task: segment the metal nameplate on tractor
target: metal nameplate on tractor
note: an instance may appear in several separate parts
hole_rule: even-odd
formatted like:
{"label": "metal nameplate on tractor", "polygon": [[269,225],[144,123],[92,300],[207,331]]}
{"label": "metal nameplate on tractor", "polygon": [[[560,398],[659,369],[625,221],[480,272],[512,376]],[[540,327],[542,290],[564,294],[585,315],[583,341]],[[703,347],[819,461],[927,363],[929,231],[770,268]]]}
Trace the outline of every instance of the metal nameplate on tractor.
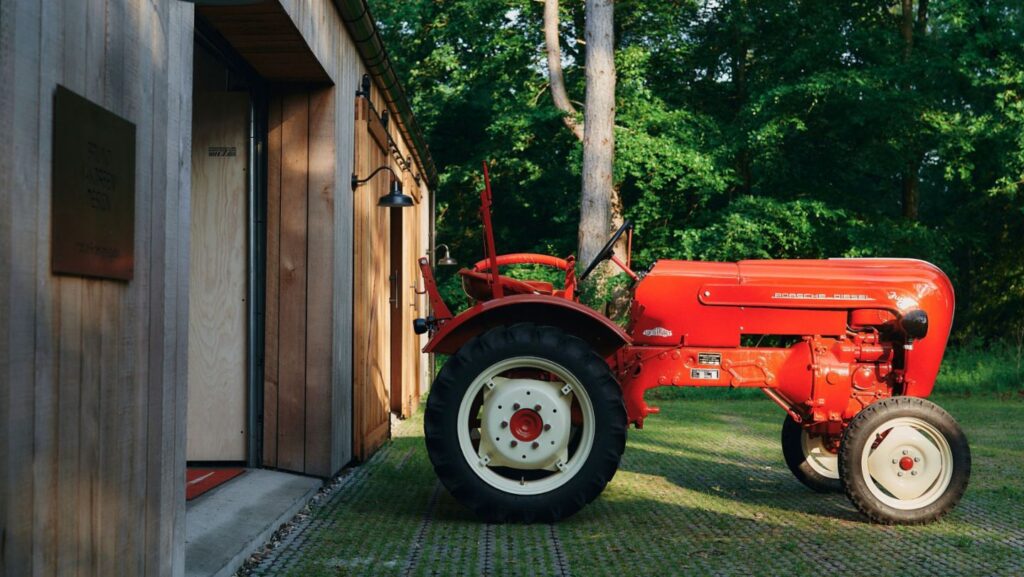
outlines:
{"label": "metal nameplate on tractor", "polygon": [[691,369],[691,379],[696,380],[719,380],[719,369]]}
{"label": "metal nameplate on tractor", "polygon": [[54,274],[66,274],[131,281],[134,265],[135,176],[135,125],[64,87],[58,86],[54,102],[54,138],[52,162],[52,242],[51,269]]}
{"label": "metal nameplate on tractor", "polygon": [[697,363],[703,365],[708,365],[721,366],[721,353],[706,353],[702,352],[698,354]]}

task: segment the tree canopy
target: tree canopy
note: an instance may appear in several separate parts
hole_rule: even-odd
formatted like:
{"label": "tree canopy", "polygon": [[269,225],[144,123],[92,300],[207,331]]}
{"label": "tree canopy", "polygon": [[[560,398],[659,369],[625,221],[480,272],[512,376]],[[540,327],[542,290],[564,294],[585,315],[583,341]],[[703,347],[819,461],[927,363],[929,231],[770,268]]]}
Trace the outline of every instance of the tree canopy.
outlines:
{"label": "tree canopy", "polygon": [[[921,258],[938,264],[952,278],[958,297],[957,338],[997,338],[1024,323],[1024,59],[1024,5],[1016,0],[860,0],[839,3],[790,0],[621,0],[616,3],[616,180],[626,217],[635,221],[634,261],[641,269],[659,258],[714,260],[880,256]],[[403,78],[439,169],[437,236],[463,264],[482,256],[477,208],[481,160],[491,162],[498,250],[547,252],[566,256],[576,249],[582,148],[564,126],[548,92],[542,21],[544,4],[531,0],[387,0],[373,5],[393,61]],[[562,51],[569,97],[583,96],[583,1],[562,1]],[[441,274],[448,297],[461,303],[453,276]]]}

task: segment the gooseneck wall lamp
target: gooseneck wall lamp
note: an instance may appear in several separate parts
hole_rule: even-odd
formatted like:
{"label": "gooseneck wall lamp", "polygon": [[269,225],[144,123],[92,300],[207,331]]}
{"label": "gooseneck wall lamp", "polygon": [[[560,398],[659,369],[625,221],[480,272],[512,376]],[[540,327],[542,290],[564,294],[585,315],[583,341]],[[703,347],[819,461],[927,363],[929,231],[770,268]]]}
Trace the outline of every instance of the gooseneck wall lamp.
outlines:
{"label": "gooseneck wall lamp", "polygon": [[377,204],[379,207],[392,208],[404,208],[414,206],[414,201],[409,195],[404,195],[399,175],[387,165],[383,165],[372,172],[365,178],[359,179],[355,173],[352,174],[351,183],[353,191],[357,188],[375,177],[380,172],[386,170],[392,174],[393,178],[391,181],[388,194],[380,197]]}
{"label": "gooseneck wall lamp", "polygon": [[437,257],[437,253],[443,249],[442,255],[436,262],[437,265],[444,266],[453,266],[457,265],[457,261],[451,257],[449,247],[445,244],[441,244],[436,246],[434,250],[435,258]]}

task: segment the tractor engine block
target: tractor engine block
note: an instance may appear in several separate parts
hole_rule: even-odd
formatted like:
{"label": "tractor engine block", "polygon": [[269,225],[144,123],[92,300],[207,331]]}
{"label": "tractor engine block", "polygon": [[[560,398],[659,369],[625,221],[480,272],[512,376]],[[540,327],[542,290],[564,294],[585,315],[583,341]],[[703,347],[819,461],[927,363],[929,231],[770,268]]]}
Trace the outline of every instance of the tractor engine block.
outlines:
{"label": "tractor engine block", "polygon": [[794,409],[813,430],[835,434],[841,431],[841,424],[847,422],[869,404],[891,395],[899,373],[894,371],[892,343],[881,341],[877,332],[858,332],[851,336],[837,338],[805,337],[803,343],[794,346],[807,346],[810,358],[807,369],[810,373],[809,386],[801,386],[800,381],[779,383],[779,392],[793,403]]}
{"label": "tractor engine block", "polygon": [[725,348],[676,346],[672,347],[624,347],[610,363],[617,368],[616,375],[623,388],[629,420],[641,428],[644,417],[659,410],[646,404],[642,394],[648,389],[660,386],[711,386],[759,388],[789,413],[792,418],[817,434],[835,435],[841,433],[843,426],[868,404],[890,396],[901,381],[902,370],[896,366],[895,347],[873,328],[866,328],[838,337],[804,336],[800,342],[786,348],[758,347]]}

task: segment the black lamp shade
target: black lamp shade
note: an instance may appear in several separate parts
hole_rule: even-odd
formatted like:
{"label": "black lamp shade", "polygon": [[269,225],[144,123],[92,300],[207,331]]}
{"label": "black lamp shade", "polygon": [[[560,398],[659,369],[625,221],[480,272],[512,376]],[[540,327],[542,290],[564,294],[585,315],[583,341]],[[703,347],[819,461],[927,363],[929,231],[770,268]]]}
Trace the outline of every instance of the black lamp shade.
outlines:
{"label": "black lamp shade", "polygon": [[377,203],[378,207],[397,208],[403,208],[415,206],[414,200],[410,196],[403,194],[401,184],[396,180],[391,182],[390,192],[379,199]]}

